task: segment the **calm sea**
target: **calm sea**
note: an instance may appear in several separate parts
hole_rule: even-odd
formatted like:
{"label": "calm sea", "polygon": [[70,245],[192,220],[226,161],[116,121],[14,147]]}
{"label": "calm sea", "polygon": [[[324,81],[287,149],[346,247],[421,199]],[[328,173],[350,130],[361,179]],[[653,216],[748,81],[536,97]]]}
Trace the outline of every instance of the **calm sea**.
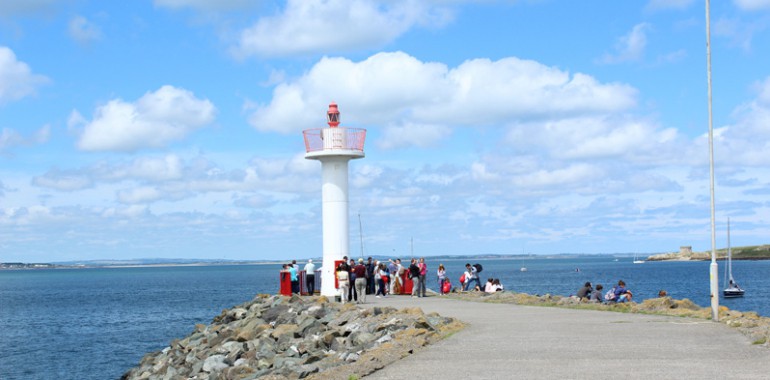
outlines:
{"label": "calm sea", "polygon": [[[278,266],[265,265],[243,266],[161,267],[143,268],[0,271],[0,379],[116,379],[137,363],[145,353],[161,350],[174,339],[183,337],[192,332],[196,323],[207,324],[224,309],[251,300],[257,293],[276,293],[278,289]],[[665,289],[674,298],[688,298],[704,307],[709,305],[709,262],[651,262],[633,265],[630,258],[591,257],[567,259],[477,260],[485,267],[480,276],[500,278],[506,289],[533,294],[571,295],[586,281],[607,285],[623,278],[637,301],[655,297],[660,289]],[[720,304],[736,310],[753,311],[770,317],[770,261],[737,261],[732,265],[736,279],[747,291],[745,298],[721,300]],[[443,261],[455,286],[466,261]],[[435,276],[429,276],[429,286],[436,290]],[[438,264],[429,259],[428,263],[432,274]],[[725,265],[720,262],[720,272]]]}

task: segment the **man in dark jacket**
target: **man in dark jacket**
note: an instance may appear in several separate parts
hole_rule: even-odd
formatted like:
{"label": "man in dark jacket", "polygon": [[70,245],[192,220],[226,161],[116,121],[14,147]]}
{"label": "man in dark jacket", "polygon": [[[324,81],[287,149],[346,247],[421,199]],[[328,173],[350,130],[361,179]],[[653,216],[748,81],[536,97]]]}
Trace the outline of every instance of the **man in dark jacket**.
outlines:
{"label": "man in dark jacket", "polygon": [[581,301],[588,300],[588,299],[592,293],[593,289],[592,290],[592,285],[590,282],[586,282],[583,287],[579,289],[576,295]]}
{"label": "man in dark jacket", "polygon": [[375,294],[375,284],[374,277],[375,265],[373,261],[372,257],[368,257],[366,265],[367,272],[366,276],[367,280],[367,287],[366,294]]}
{"label": "man in dark jacket", "polygon": [[418,265],[416,259],[412,259],[410,265],[408,269],[409,271],[409,275],[413,282],[412,289],[412,294],[411,292],[412,297],[421,297],[419,290],[420,278],[420,269]]}

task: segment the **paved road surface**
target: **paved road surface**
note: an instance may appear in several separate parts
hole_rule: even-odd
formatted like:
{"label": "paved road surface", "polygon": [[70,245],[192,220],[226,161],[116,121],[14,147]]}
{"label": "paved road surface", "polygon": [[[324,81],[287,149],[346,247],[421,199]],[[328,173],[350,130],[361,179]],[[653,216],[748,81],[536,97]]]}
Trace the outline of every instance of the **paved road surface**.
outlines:
{"label": "paved road surface", "polygon": [[422,298],[400,297],[376,298],[369,295],[366,306],[385,305],[399,308],[418,306],[425,311],[458,318],[468,323],[468,327],[460,332],[366,377],[372,379],[414,380],[419,379],[477,380],[482,379],[717,379],[770,379],[770,349],[752,344],[746,336],[722,324],[706,320],[612,312],[457,301],[437,296]]}

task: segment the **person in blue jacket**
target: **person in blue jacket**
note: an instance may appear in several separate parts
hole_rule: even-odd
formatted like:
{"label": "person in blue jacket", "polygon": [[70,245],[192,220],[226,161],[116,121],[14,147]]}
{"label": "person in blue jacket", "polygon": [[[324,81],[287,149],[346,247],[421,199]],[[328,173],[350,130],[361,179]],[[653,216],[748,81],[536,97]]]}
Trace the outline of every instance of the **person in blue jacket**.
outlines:
{"label": "person in blue jacket", "polygon": [[623,280],[619,280],[618,285],[616,286],[614,291],[615,297],[614,301],[619,303],[628,302],[632,300],[632,295],[630,291],[626,289],[626,285]]}

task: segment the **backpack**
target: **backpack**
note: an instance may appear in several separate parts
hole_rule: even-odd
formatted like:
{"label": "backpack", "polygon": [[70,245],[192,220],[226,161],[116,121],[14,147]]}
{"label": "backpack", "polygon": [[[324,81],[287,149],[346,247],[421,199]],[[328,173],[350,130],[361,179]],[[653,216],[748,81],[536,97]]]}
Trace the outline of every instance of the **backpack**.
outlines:
{"label": "backpack", "polygon": [[604,295],[604,299],[607,301],[612,301],[616,299],[615,290],[616,290],[615,287],[613,287]]}
{"label": "backpack", "polygon": [[482,265],[477,263],[472,266],[476,268],[476,272],[478,273],[481,273],[483,269]]}

